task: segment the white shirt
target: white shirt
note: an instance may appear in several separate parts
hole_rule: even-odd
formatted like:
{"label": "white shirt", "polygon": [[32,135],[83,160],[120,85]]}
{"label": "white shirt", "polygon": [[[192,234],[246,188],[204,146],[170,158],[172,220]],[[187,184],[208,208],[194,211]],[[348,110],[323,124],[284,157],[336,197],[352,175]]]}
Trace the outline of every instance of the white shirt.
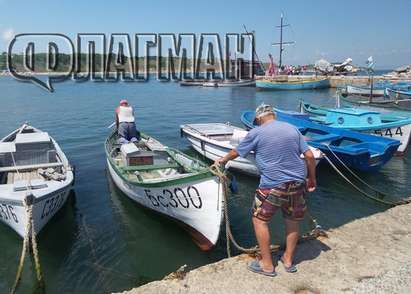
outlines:
{"label": "white shirt", "polygon": [[130,123],[135,121],[135,119],[133,113],[133,108],[130,106],[119,106],[117,111],[119,122],[120,123],[124,122],[128,122]]}

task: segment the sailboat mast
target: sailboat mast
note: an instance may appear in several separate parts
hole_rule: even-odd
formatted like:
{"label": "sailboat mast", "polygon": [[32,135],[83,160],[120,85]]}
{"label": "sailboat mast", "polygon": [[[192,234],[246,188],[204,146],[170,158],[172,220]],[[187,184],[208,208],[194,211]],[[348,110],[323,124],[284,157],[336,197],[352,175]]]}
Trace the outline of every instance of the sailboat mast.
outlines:
{"label": "sailboat mast", "polygon": [[273,43],[272,46],[276,46],[279,45],[280,49],[279,64],[279,68],[281,68],[282,64],[282,54],[284,50],[284,45],[290,45],[295,43],[293,42],[283,42],[283,28],[289,26],[289,24],[284,24],[283,19],[283,14],[281,14],[280,26],[277,26],[277,28],[280,28],[280,42],[278,43]]}
{"label": "sailboat mast", "polygon": [[280,29],[280,48],[279,65],[280,69],[282,65],[282,57],[283,47],[283,43],[282,38],[283,40],[283,14],[281,14]]}

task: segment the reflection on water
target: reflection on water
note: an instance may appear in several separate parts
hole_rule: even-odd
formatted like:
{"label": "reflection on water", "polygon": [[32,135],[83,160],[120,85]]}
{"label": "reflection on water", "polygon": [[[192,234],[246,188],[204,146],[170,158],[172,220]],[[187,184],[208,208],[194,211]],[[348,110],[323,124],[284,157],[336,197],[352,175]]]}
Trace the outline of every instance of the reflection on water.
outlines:
{"label": "reflection on water", "polygon": [[[147,83],[80,83],[68,82],[57,84],[55,93],[49,93],[30,84],[20,83],[4,76],[0,80],[0,136],[7,134],[25,121],[50,133],[59,143],[76,169],[75,194],[39,235],[40,255],[48,293],[84,293],[91,292],[108,293],[124,290],[164,276],[184,264],[192,268],[223,258],[225,254],[225,243],[224,230],[215,249],[207,253],[201,252],[191,240],[190,236],[175,223],[136,204],[117,189],[107,175],[103,143],[109,132],[107,128],[113,120],[113,110],[120,99],[127,98],[135,108],[138,128],[172,147],[181,149],[200,158],[180,136],[179,125],[186,123],[211,122],[230,122],[240,126],[240,112],[246,109],[253,109],[262,102],[270,103],[279,108],[297,111],[300,98],[313,103],[331,106],[335,104],[332,90],[293,92],[267,92],[257,91],[253,88],[211,88],[181,87],[176,83],[159,83],[155,81]],[[328,228],[336,227],[358,218],[385,210],[387,208],[364,198],[352,189],[325,164],[318,168],[318,190],[309,197],[309,207],[322,226]],[[259,179],[236,174],[240,193],[231,196],[230,209],[233,232],[240,243],[245,246],[255,245],[250,215],[251,200]],[[377,174],[360,174],[370,184],[384,191],[389,191],[393,197],[411,195],[410,154],[403,158],[394,158]],[[22,242],[13,231],[0,224],[0,278],[0,293],[8,293],[14,280]],[[27,261],[20,293],[35,293],[35,277]],[[283,241],[283,222],[279,213],[271,224],[274,243]],[[309,229],[309,223],[304,221],[302,231]]]}

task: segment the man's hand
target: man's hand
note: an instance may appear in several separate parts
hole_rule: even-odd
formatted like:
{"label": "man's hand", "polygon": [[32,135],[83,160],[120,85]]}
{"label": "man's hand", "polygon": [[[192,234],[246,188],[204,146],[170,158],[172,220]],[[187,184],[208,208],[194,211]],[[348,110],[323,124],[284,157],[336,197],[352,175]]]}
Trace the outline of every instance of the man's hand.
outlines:
{"label": "man's hand", "polygon": [[219,165],[225,165],[228,161],[233,160],[239,156],[239,155],[235,149],[232,149],[232,150],[225,155],[225,156],[218,159],[214,161],[214,164]]}
{"label": "man's hand", "polygon": [[219,158],[214,161],[214,164],[219,166],[221,165],[225,165],[226,163],[223,157]]}
{"label": "man's hand", "polygon": [[316,179],[314,178],[307,178],[306,181],[306,191],[309,192],[313,192],[316,190],[317,182],[316,184]]}

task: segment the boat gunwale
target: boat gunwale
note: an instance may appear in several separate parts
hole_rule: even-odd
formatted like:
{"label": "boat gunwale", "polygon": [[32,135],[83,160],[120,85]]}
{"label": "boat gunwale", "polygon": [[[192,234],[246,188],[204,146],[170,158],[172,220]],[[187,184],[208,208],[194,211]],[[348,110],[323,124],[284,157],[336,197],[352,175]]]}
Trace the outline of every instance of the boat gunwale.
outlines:
{"label": "boat gunwale", "polygon": [[[66,189],[72,185],[74,181],[74,173],[68,160],[64,152],[60,146],[49,133],[49,137],[53,145],[56,152],[56,156],[57,162],[61,167],[65,169],[66,179],[62,181],[46,180],[45,183],[52,182],[57,182],[59,186],[53,187],[48,186],[40,189],[30,189],[33,193],[34,197],[33,203],[37,203],[42,201],[46,198],[53,194],[59,193]],[[36,132],[44,132],[26,123],[20,127],[7,135],[0,140],[0,142],[7,142],[6,140],[10,139],[14,135],[18,133],[24,129],[28,127],[32,128]],[[4,201],[15,204],[13,205],[23,206],[23,200],[8,198],[7,194],[1,196]],[[17,193],[26,194],[28,190],[23,190],[25,191],[17,192],[13,191],[13,193]],[[0,186],[13,186],[14,184],[1,184]],[[29,170],[35,170],[38,168],[26,168]],[[40,194],[45,194],[37,197],[36,194]],[[40,193],[35,193],[38,191]]]}
{"label": "boat gunwale", "polygon": [[266,79],[265,78],[257,80],[256,79],[256,83],[259,82],[270,83],[282,85],[283,84],[296,84],[307,83],[311,83],[315,82],[316,83],[325,81],[329,81],[329,78],[326,77],[326,78],[305,79],[297,80],[291,80],[283,81],[277,80],[279,81]]}

